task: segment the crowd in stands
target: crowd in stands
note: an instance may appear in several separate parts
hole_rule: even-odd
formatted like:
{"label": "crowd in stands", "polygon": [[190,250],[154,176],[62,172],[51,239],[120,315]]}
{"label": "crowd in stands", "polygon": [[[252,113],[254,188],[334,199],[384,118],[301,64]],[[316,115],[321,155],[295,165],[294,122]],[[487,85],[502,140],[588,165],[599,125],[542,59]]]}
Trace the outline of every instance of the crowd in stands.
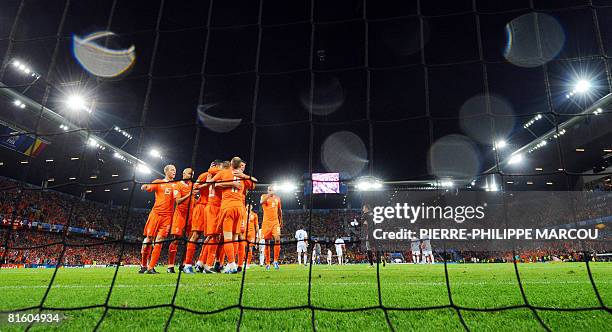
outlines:
{"label": "crowd in stands", "polygon": [[[0,238],[4,241],[8,235],[8,249],[5,255],[4,243],[0,247],[0,262],[10,264],[17,264],[56,265],[64,248],[63,243],[67,244],[61,260],[62,264],[67,266],[74,265],[100,265],[115,264],[119,259],[121,248],[121,243],[106,243],[100,239],[94,239],[79,235],[73,235],[67,233],[65,243],[63,233],[43,232],[36,230],[23,229],[17,230],[0,229]],[[139,264],[140,255],[140,245],[133,243],[124,243],[123,247],[122,264]],[[3,262],[1,257],[5,257]]]}
{"label": "crowd in stands", "polygon": [[[82,199],[52,190],[42,190],[38,188],[30,187],[19,188],[16,182],[0,178],[0,216],[7,219],[36,221],[53,225],[68,225],[88,229],[103,230],[111,233],[113,238],[120,237],[123,223],[127,215],[127,209],[119,207],[110,208],[105,204]],[[141,231],[146,221],[146,211],[142,212],[132,210],[126,234],[136,234]]]}

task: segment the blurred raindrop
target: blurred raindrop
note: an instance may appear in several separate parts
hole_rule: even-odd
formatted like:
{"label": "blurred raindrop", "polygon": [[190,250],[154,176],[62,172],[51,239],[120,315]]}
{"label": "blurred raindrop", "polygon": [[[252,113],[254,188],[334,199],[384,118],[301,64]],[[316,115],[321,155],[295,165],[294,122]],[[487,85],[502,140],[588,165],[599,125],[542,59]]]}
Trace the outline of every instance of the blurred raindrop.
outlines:
{"label": "blurred raindrop", "polygon": [[[315,115],[328,115],[334,112],[342,106],[345,99],[344,94],[344,90],[339,80],[335,76],[322,75],[316,77],[315,81],[314,98],[312,112]],[[300,97],[303,107],[307,110],[309,110],[310,99],[309,101],[310,94],[309,91],[304,91]]]}
{"label": "blurred raindrop", "polygon": [[[385,24],[383,31],[381,33],[383,41],[387,47],[387,50],[398,57],[408,56],[416,53],[421,50],[421,28],[418,20],[408,22],[394,21]],[[428,22],[423,19],[423,45],[426,45],[430,37],[430,31]]]}
{"label": "blurred raindrop", "polygon": [[490,115],[487,115],[487,98],[483,95],[477,95],[467,100],[462,106],[459,113],[460,121],[460,125],[464,133],[478,142],[487,145],[491,145],[497,140],[506,138],[511,134],[515,124],[515,114],[511,105],[504,99],[495,95],[489,95],[490,105]]}
{"label": "blurred raindrop", "polygon": [[358,175],[368,163],[366,146],[359,136],[349,131],[341,131],[332,134],[326,138],[322,146],[321,153],[321,160],[328,172],[346,172],[352,177]]}
{"label": "blurred raindrop", "polygon": [[477,175],[480,169],[480,164],[477,149],[474,143],[469,138],[462,135],[451,134],[443,137],[439,139],[430,147],[428,155],[428,169],[430,173],[440,178],[452,178],[455,183],[462,184],[467,184]]}
{"label": "blurred raindrop", "polygon": [[[504,52],[504,57],[512,64],[522,67],[535,67],[540,66],[550,61],[556,57],[563,47],[565,42],[565,34],[563,29],[559,22],[553,17],[547,14],[539,13],[530,13],[518,17],[509,22],[505,27],[506,35],[506,48]],[[542,47],[538,46],[538,39]]]}
{"label": "blurred raindrop", "polygon": [[106,78],[116,77],[124,73],[132,67],[135,62],[136,57],[135,52],[135,46],[133,45],[126,49],[111,49],[107,47],[99,45],[96,41],[110,37],[116,36],[112,31],[102,31],[90,34],[82,38],[75,35],[73,37],[73,53],[75,58],[85,70],[94,75],[99,77]]}
{"label": "blurred raindrop", "polygon": [[223,118],[213,116],[206,113],[209,109],[217,105],[215,104],[206,104],[198,106],[198,117],[203,126],[210,130],[214,132],[220,133],[224,133],[229,132],[233,130],[241,124],[242,119]]}

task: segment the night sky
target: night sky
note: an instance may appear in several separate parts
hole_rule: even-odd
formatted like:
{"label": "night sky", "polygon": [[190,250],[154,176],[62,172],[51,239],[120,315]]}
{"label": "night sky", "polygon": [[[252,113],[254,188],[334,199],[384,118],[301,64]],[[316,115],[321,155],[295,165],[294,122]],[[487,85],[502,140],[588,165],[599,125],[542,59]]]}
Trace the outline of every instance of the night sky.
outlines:
{"label": "night sky", "polygon": [[[287,178],[298,179],[307,172],[349,171],[352,178],[370,174],[386,180],[423,180],[439,174],[428,165],[428,154],[435,142],[451,135],[462,135],[475,157],[468,172],[461,149],[447,155],[445,162],[474,177],[494,164],[493,140],[502,138],[515,150],[555,126],[544,119],[531,127],[535,137],[522,127],[538,112],[557,112],[548,118],[561,122],[610,92],[606,61],[612,46],[612,1],[519,1],[393,1],[311,0],[273,0],[213,1],[190,0],[180,1],[138,0],[2,0],[0,7],[0,56],[5,66],[17,57],[44,77],[24,94],[52,109],[118,147],[124,143],[123,137],[110,129],[117,125],[135,137],[123,149],[149,163],[159,171],[167,161],[181,169],[193,165],[199,174],[214,158],[228,159],[237,154],[247,161],[249,171],[267,183]],[[39,120],[37,111],[14,108],[11,100],[0,96],[0,119],[28,131],[36,131],[52,144],[28,165],[17,163],[27,157],[2,148],[0,174],[38,184],[47,177],[56,179],[51,185],[72,192],[83,191],[67,179],[73,176],[90,185],[122,180],[127,182],[93,188],[96,200],[126,199],[133,174],[127,164],[112,157],[112,152],[89,148],[74,134],[62,134],[58,124]],[[503,170],[526,175],[539,166],[552,173],[562,167],[571,172],[584,172],[611,144],[610,126],[595,122],[611,123],[609,113],[595,119],[585,118],[579,125],[580,137],[567,133],[559,151],[553,146],[532,156],[526,168]],[[541,65],[526,67],[510,63],[504,56],[510,44],[506,26],[511,20],[534,12],[554,18],[561,30],[560,50]],[[106,42],[113,48],[136,47],[136,63],[130,71],[114,79],[98,79],[86,72],[72,55],[72,37],[106,30],[118,34]],[[91,116],[67,111],[61,101],[74,90],[84,92],[90,100],[96,100]],[[476,108],[466,125],[464,105],[470,100],[483,100],[485,94],[494,97],[490,112],[501,116],[492,123],[485,107]],[[197,117],[198,105],[205,105],[208,116],[242,120],[235,129],[225,132],[210,130],[228,125],[223,119],[203,124]],[[574,81],[586,76],[594,87],[586,94],[567,100]],[[8,67],[0,77],[4,85],[26,85],[32,82]],[[344,130],[356,135],[335,145],[327,139]],[[156,160],[147,153],[153,146],[161,150],[164,160]],[[555,40],[544,33],[544,48]],[[574,149],[586,146],[585,154],[577,156]],[[155,176],[136,178],[147,182]],[[15,17],[22,2],[19,18]]]}

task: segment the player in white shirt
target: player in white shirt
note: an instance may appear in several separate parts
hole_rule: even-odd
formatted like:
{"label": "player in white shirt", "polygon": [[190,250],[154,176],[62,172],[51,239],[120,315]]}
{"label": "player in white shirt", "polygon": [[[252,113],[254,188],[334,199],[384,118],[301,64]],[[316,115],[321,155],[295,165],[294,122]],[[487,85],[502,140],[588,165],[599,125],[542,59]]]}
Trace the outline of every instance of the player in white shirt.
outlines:
{"label": "player in white shirt", "polygon": [[426,263],[433,264],[434,260],[430,239],[428,237],[424,237],[422,240],[422,246],[421,244],[423,259],[424,263]]}
{"label": "player in white shirt", "polygon": [[331,265],[332,263],[332,253],[331,249],[328,249],[327,254],[327,261],[328,265]]}
{"label": "player in white shirt", "polygon": [[345,246],[344,241],[341,237],[340,237],[335,240],[335,248],[338,260],[339,265],[343,265],[343,250]]}
{"label": "player in white shirt", "polygon": [[295,234],[295,237],[297,241],[297,252],[298,264],[301,265],[302,263],[301,259],[303,254],[304,261],[304,265],[307,265],[307,250],[308,244],[307,239],[308,237],[307,232],[303,229],[302,225],[299,225],[298,229]]}
{"label": "player in white shirt", "polygon": [[421,252],[421,244],[419,240],[418,239],[414,239],[413,241],[412,239],[410,245],[411,243],[412,260],[413,264],[417,264],[420,262]]}

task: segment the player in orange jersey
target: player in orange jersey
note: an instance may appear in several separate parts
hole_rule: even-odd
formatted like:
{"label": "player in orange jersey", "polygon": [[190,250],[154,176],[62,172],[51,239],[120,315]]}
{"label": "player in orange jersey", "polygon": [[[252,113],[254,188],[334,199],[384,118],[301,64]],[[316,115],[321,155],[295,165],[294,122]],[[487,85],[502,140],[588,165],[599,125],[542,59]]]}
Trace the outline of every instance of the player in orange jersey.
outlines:
{"label": "player in orange jersey", "polygon": [[206,273],[213,273],[212,265],[220,259],[221,254],[220,249],[223,247],[218,245],[220,241],[220,227],[218,227],[218,218],[221,205],[222,188],[213,183],[212,178],[221,170],[230,167],[223,162],[218,162],[207,171],[208,175],[206,183],[200,184],[203,187],[208,187],[208,202],[205,209],[206,227],[205,225],[206,244],[203,248],[199,258],[200,264],[204,262],[204,258],[206,258],[204,267],[200,269],[198,263],[198,269]]}
{"label": "player in orange jersey", "polygon": [[[176,169],[174,165],[165,165],[164,170],[165,178],[154,180],[152,184],[146,184],[141,186],[141,190],[155,193],[155,202],[146,222],[144,232],[145,239],[143,240],[141,266],[139,273],[158,274],[154,269],[162,249],[162,242],[168,235],[172,222],[172,218],[174,209],[175,197],[179,192],[175,192],[176,185],[173,181],[176,173]],[[150,248],[154,242],[154,249]]]}
{"label": "player in orange jersey", "polygon": [[251,262],[252,258],[252,252],[255,248],[257,242],[258,244],[259,225],[257,212],[253,211],[253,208],[251,204],[246,205],[246,219],[243,219],[243,224],[241,228],[240,240],[245,240],[244,242],[240,242],[240,247],[238,257],[238,262],[239,268],[244,264],[244,260],[245,254],[247,257],[246,264],[245,268],[248,268]]}
{"label": "player in orange jersey", "polygon": [[182,174],[182,181],[175,184],[179,194],[176,199],[176,206],[172,221],[171,234],[174,239],[169,245],[168,254],[168,262],[167,273],[175,273],[174,266],[176,256],[178,247],[178,238],[183,236],[185,232],[189,236],[191,233],[192,217],[195,204],[195,198],[192,197],[193,185],[192,181],[193,171],[191,168],[185,168]]}
{"label": "player in orange jersey", "polygon": [[265,255],[266,265],[266,269],[270,270],[270,258],[269,252],[270,240],[274,239],[274,258],[273,262],[275,270],[279,269],[278,259],[280,254],[280,236],[282,225],[282,210],[280,197],[275,195],[273,186],[268,186],[268,194],[263,194],[260,199],[260,203],[263,210],[262,235],[266,242]]}
{"label": "player in orange jersey", "polygon": [[[241,162],[239,170],[234,170],[234,175],[241,179],[243,182],[244,187],[243,194],[243,204],[246,208],[242,210],[244,214],[241,218],[241,224],[239,238],[240,242],[235,242],[235,251],[237,252],[238,260],[238,273],[242,270],[246,252],[247,242],[251,242],[249,245],[249,252],[257,234],[252,228],[247,235],[247,225],[252,219],[257,217],[257,214],[252,209],[252,205],[249,210],[246,204],[246,197],[249,190],[253,190],[257,181],[256,178],[244,174],[246,166],[246,162]],[[257,226],[257,231],[259,228],[257,218],[256,220]],[[248,263],[250,263],[250,257],[249,255]]]}
{"label": "player in orange jersey", "polygon": [[223,242],[223,246],[228,262],[224,272],[229,274],[238,273],[237,269],[234,245],[233,241],[237,241],[240,230],[240,222],[244,215],[243,210],[244,206],[243,199],[243,194],[244,186],[241,180],[235,173],[239,172],[242,161],[239,157],[235,157],[231,160],[229,169],[223,169],[211,179],[216,188],[222,188],[222,197],[218,222],[222,230]]}
{"label": "player in orange jersey", "polygon": [[[207,216],[206,209],[209,198],[209,186],[205,183],[211,178],[208,171],[201,174],[198,178],[194,186],[194,190],[199,192],[199,197],[194,208],[193,218],[191,230],[186,248],[186,252],[183,271],[186,273],[193,273],[193,262],[198,240],[200,236],[206,234],[207,220]],[[200,260],[208,250],[208,246],[204,245],[202,247],[202,253],[198,262],[201,264]],[[216,169],[217,165],[219,161],[213,161],[210,166],[210,169]],[[207,243],[209,239],[207,237],[203,243]]]}

